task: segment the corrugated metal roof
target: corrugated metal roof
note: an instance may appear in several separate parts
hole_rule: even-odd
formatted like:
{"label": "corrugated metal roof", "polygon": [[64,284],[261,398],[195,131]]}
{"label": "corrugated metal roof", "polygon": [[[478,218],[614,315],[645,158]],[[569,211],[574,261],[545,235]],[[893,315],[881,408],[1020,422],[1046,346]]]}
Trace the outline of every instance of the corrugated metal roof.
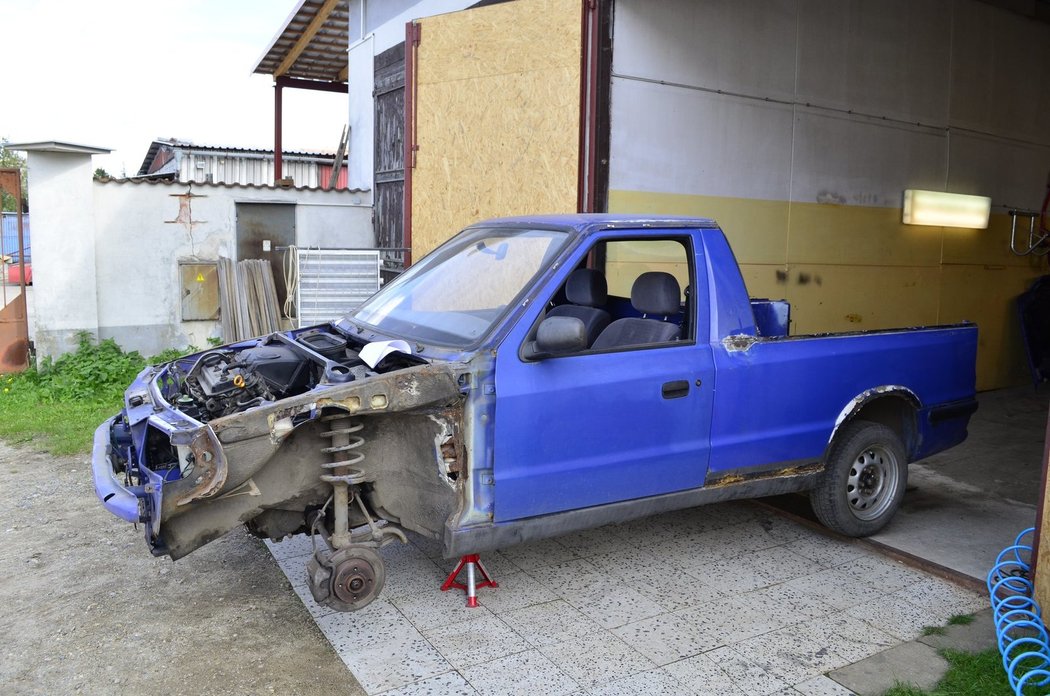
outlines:
{"label": "corrugated metal roof", "polygon": [[184,187],[189,186],[200,188],[226,188],[313,191],[327,190],[333,193],[350,193],[357,194],[367,192],[367,189],[339,189],[335,191],[318,187],[301,186],[283,187],[268,185],[261,185],[219,182],[215,183],[203,182],[182,182],[165,179],[133,178],[101,178],[94,181],[105,184],[123,184]]}
{"label": "corrugated metal roof", "polygon": [[349,0],[301,0],[258,60],[253,73],[271,75],[276,78],[280,76],[328,82],[347,82],[349,35]]}
{"label": "corrugated metal roof", "polygon": [[[150,171],[159,153],[162,148],[223,153],[257,155],[273,157],[273,149],[200,144],[189,141],[173,139],[155,139],[151,144],[137,174],[141,176],[154,173]],[[307,158],[331,162],[334,158],[334,152],[315,151],[293,151],[283,150],[284,159]]]}

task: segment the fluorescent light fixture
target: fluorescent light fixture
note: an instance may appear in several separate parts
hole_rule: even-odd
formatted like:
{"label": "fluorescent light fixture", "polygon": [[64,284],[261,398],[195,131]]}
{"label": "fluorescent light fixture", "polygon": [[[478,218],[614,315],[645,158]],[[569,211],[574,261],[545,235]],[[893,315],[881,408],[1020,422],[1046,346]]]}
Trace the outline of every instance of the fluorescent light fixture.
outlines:
{"label": "fluorescent light fixture", "polygon": [[903,224],[983,229],[988,228],[991,206],[991,199],[987,197],[943,192],[909,189],[904,192]]}

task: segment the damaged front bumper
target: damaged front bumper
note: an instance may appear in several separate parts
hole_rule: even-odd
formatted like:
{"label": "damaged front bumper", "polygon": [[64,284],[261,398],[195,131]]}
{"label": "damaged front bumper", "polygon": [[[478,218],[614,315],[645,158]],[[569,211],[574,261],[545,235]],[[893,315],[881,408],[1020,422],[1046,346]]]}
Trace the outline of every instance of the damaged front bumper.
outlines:
{"label": "damaged front bumper", "polygon": [[92,469],[96,494],[107,510],[116,516],[129,522],[144,523],[149,520],[148,509],[159,509],[163,478],[156,475],[156,483],[134,486],[127,485],[127,481],[122,481],[115,471],[112,457],[113,449],[111,430],[120,417],[114,416],[101,424],[95,431],[92,455]]}
{"label": "damaged front bumper", "polygon": [[346,462],[333,461],[333,420],[351,424],[358,438],[349,490],[351,522],[380,520],[439,539],[449,517],[459,509],[468,448],[462,437],[464,396],[454,367],[446,363],[416,366],[313,390],[200,424],[180,411],[164,398],[164,368],[145,370],[127,391],[125,411],[101,424],[95,432],[92,467],[96,494],[110,512],[124,520],[143,524],[150,552],[177,559],[244,523],[258,535],[276,539],[308,529],[333,496],[332,473]]}

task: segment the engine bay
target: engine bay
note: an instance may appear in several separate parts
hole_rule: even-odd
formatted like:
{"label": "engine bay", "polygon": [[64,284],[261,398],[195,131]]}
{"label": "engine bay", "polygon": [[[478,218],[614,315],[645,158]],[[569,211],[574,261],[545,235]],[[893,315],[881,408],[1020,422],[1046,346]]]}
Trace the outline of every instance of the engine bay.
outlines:
{"label": "engine bay", "polygon": [[423,363],[421,359],[399,352],[391,353],[371,368],[360,356],[362,346],[350,342],[345,336],[324,326],[292,335],[276,333],[258,339],[253,345],[239,344],[209,350],[171,363],[167,369],[164,396],[175,409],[202,423],[306,392],[322,386],[340,384]]}

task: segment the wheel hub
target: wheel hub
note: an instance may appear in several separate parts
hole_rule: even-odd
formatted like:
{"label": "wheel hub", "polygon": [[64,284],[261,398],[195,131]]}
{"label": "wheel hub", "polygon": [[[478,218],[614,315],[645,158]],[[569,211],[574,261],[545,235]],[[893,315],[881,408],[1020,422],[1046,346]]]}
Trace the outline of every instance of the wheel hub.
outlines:
{"label": "wheel hub", "polygon": [[329,556],[322,552],[315,553],[308,563],[308,575],[311,591],[316,601],[339,611],[354,611],[365,607],[375,599],[382,589],[385,581],[385,571],[382,559],[373,549],[362,546],[351,546],[339,550]]}
{"label": "wheel hub", "polygon": [[874,519],[884,512],[892,503],[892,493],[895,489],[898,472],[896,458],[890,450],[879,446],[873,446],[861,452],[851,466],[847,480],[846,490],[848,503],[853,514],[860,519]]}
{"label": "wheel hub", "polygon": [[881,480],[881,476],[878,468],[872,465],[867,465],[862,471],[860,477],[860,484],[859,489],[862,495],[870,496],[875,493]]}
{"label": "wheel hub", "polygon": [[366,560],[359,558],[349,558],[341,563],[336,567],[333,583],[333,591],[337,598],[344,602],[355,604],[362,600],[366,595],[373,593],[376,578],[374,569]]}

